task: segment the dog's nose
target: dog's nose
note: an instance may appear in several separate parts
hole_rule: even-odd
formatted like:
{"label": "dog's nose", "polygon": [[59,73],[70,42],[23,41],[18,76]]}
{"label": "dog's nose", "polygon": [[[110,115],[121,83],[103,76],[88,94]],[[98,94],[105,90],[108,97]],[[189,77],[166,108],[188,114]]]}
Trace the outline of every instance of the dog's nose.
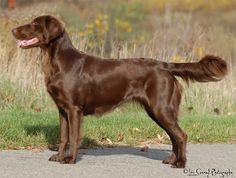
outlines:
{"label": "dog's nose", "polygon": [[16,34],[18,30],[16,29],[18,28],[14,28],[13,30],[12,28],[12,33],[15,34]]}

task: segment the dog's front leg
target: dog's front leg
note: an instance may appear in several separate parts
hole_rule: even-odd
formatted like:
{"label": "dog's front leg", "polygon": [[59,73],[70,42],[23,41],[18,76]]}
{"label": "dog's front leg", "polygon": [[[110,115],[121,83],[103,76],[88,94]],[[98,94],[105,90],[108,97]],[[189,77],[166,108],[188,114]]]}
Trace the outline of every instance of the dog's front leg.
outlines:
{"label": "dog's front leg", "polygon": [[60,143],[58,153],[51,156],[49,159],[51,161],[63,162],[65,157],[65,151],[68,141],[69,134],[68,131],[69,133],[68,122],[68,116],[66,112],[62,108],[58,107],[60,123]]}
{"label": "dog's front leg", "polygon": [[63,162],[62,163],[68,164],[72,164],[76,163],[77,156],[80,145],[82,141],[82,127],[83,113],[79,108],[75,106],[76,107],[71,108],[69,112],[68,118],[69,132],[69,145],[70,145],[69,149],[69,153],[67,157],[65,157]]}

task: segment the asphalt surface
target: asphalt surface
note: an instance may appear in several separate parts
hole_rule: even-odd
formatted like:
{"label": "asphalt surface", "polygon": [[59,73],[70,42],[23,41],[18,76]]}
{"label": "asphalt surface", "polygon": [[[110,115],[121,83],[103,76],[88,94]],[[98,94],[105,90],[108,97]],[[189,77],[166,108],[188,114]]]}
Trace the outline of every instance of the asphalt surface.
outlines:
{"label": "asphalt surface", "polygon": [[16,151],[0,151],[0,178],[71,178],[151,178],[185,178],[196,177],[209,178],[236,177],[236,144],[219,144],[207,145],[209,144],[193,145],[189,144],[187,148],[187,156],[188,160],[186,169],[175,169],[161,163],[163,159],[170,154],[171,146],[169,145],[151,145],[146,153],[139,150],[141,148],[133,147],[99,148],[95,149],[87,149],[81,150],[78,156],[78,162],[74,165],[65,165],[55,162],[49,162],[48,159],[54,152],[47,150],[41,151],[43,152],[22,150]]}

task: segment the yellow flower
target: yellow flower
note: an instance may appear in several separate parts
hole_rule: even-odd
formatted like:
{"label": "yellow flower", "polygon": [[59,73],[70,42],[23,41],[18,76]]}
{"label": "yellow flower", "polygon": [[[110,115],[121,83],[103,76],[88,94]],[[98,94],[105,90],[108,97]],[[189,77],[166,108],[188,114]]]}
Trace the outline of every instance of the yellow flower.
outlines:
{"label": "yellow flower", "polygon": [[183,58],[181,56],[177,55],[176,55],[172,57],[172,62],[179,63],[183,62]]}
{"label": "yellow flower", "polygon": [[95,25],[98,27],[102,26],[101,25],[101,21],[98,19],[95,20]]}
{"label": "yellow flower", "polygon": [[130,27],[128,27],[127,30],[127,32],[132,32],[132,28]]}
{"label": "yellow flower", "polygon": [[81,37],[85,36],[85,32],[81,31],[80,33],[79,31],[79,36]]}
{"label": "yellow flower", "polygon": [[116,18],[115,23],[117,27],[118,28],[122,30],[124,30],[128,32],[132,32],[132,27],[130,23],[128,21],[124,20],[117,19]]}
{"label": "yellow flower", "polygon": [[198,48],[196,48],[196,53],[197,57],[202,58],[204,54],[204,49],[200,47]]}
{"label": "yellow flower", "polygon": [[87,30],[93,30],[94,29],[94,25],[91,23],[87,24],[85,25],[87,26],[85,26]]}

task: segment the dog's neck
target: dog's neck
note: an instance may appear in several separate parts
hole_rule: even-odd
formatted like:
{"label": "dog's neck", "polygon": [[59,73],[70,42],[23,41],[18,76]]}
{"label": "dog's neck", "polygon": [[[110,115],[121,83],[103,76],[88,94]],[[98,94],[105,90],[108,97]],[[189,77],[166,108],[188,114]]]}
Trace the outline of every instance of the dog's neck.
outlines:
{"label": "dog's neck", "polygon": [[74,49],[74,47],[66,31],[63,31],[59,36],[54,39],[53,39],[47,44],[42,47],[43,52],[48,54],[46,55],[52,60],[58,57],[59,57],[60,54],[59,53],[60,51],[64,51],[68,49]]}
{"label": "dog's neck", "polygon": [[[66,32],[64,30],[64,32],[54,39],[52,40],[47,44],[41,47],[43,53],[42,64],[42,69],[45,75],[45,80],[46,84],[51,81],[49,79],[61,70],[60,64],[58,61],[60,57],[59,51],[64,50],[67,48],[73,47],[73,46]],[[64,45],[67,44],[67,46]]]}
{"label": "dog's neck", "polygon": [[[50,82],[50,78],[62,71],[67,70],[72,67],[75,61],[75,60],[80,59],[81,54],[73,45],[66,31],[63,34],[54,39],[48,44],[43,47],[41,47],[43,53],[44,53],[42,61],[42,69],[45,75],[45,79],[46,83]],[[73,55],[70,54],[75,54]]]}

